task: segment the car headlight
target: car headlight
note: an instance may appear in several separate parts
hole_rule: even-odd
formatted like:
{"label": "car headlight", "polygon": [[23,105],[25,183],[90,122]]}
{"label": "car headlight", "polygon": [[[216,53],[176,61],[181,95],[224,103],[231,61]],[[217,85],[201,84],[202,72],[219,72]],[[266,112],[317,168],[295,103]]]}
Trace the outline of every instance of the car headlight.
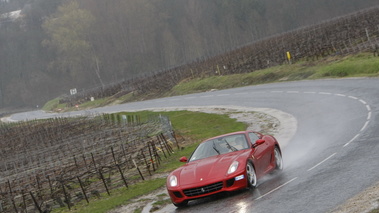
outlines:
{"label": "car headlight", "polygon": [[173,175],[169,177],[169,185],[172,187],[174,187],[178,185],[177,177],[174,175]]}
{"label": "car headlight", "polygon": [[228,174],[230,174],[236,171],[238,167],[239,163],[238,161],[234,161],[230,166],[228,170]]}

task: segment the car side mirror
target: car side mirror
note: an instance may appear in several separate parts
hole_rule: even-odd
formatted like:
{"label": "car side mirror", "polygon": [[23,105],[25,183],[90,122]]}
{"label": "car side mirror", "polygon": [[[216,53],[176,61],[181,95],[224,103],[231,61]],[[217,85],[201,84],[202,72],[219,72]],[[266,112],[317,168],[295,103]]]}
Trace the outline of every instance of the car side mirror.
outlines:
{"label": "car side mirror", "polygon": [[188,161],[188,159],[184,156],[179,159],[180,162],[184,162],[184,163]]}
{"label": "car side mirror", "polygon": [[253,148],[254,148],[266,142],[265,141],[264,139],[259,139],[257,140],[256,141],[254,145],[253,143]]}

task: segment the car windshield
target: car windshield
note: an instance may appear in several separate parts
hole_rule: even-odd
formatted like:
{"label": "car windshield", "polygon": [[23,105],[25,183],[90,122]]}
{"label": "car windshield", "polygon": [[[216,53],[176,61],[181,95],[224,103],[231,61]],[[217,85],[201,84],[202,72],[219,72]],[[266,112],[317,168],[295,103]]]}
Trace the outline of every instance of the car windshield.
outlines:
{"label": "car windshield", "polygon": [[244,134],[234,134],[236,135],[231,135],[217,138],[206,141],[200,144],[197,148],[193,153],[189,161],[192,161],[202,159],[213,156],[223,154],[240,150],[248,148],[248,144],[246,140],[246,138]]}

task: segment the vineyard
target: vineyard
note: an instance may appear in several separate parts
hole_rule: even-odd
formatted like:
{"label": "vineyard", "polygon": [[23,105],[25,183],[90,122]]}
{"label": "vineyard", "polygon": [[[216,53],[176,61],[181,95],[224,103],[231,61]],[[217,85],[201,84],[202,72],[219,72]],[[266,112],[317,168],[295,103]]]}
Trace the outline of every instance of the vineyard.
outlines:
{"label": "vineyard", "polygon": [[[128,188],[130,184],[143,180],[157,169],[162,161],[178,147],[178,141],[167,117],[160,116],[150,118],[146,121],[141,121],[139,117],[127,115],[92,115],[94,116],[71,118],[60,118],[13,123],[0,125],[0,212],[49,212],[52,208],[65,207],[69,209],[76,203],[84,200],[90,203],[90,197],[97,197],[111,193],[112,189],[123,187]],[[315,25],[263,39],[219,55],[200,58],[192,62],[138,78],[129,79],[62,98],[59,102],[73,106],[88,101],[93,97],[97,99],[112,96],[118,97],[127,94],[153,94],[164,93],[183,80],[218,75],[227,75],[250,72],[282,64],[305,60],[312,61],[322,57],[339,54],[350,54],[365,51],[372,51],[378,54],[379,48],[379,7],[375,7]]]}
{"label": "vineyard", "polygon": [[356,13],[330,20],[326,22],[311,26],[306,27],[264,39],[235,49],[220,55],[201,58],[190,63],[164,70],[158,71],[150,75],[143,76],[139,78],[129,79],[109,85],[84,91],[72,96],[67,96],[61,99],[59,103],[65,103],[71,106],[89,101],[92,96],[97,99],[112,96],[118,97],[129,93],[136,94],[161,94],[169,90],[181,81],[185,79],[190,79],[218,75],[227,75],[241,73],[246,73],[282,64],[295,62],[299,60],[307,60],[311,61],[323,57],[339,54],[351,54],[366,51],[373,51],[378,54],[379,20],[379,7],[374,7]]}
{"label": "vineyard", "polygon": [[7,124],[1,124],[0,129],[0,212],[49,212],[52,208],[61,207],[71,208],[77,202],[85,199],[88,203],[91,197],[98,197],[105,193],[110,194],[112,189],[128,186],[138,181],[145,180],[146,176],[151,176],[163,160],[169,156],[178,144],[168,118],[163,116],[149,118],[146,122],[142,122],[138,116],[122,115],[98,115],[89,117],[67,118],[58,118],[46,120],[39,120]]}

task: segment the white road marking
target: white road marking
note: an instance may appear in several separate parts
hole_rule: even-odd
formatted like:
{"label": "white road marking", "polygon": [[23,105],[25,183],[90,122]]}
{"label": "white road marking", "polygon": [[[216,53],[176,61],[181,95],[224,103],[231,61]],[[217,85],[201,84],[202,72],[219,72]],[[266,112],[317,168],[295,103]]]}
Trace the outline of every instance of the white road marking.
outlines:
{"label": "white road marking", "polygon": [[365,105],[367,105],[367,104],[364,100],[360,99],[358,100]]}
{"label": "white road marking", "polygon": [[319,94],[324,95],[332,95],[332,93],[324,92],[319,92]]}
{"label": "white road marking", "polygon": [[347,146],[357,138],[361,135],[359,134],[358,134],[347,143],[342,147],[346,147]]}
{"label": "white road marking", "polygon": [[367,120],[364,125],[360,131],[360,132],[364,131],[364,129],[368,126],[369,120]]}
{"label": "white road marking", "polygon": [[345,97],[347,96],[343,94],[335,94],[336,96]]}
{"label": "white road marking", "polygon": [[358,98],[353,96],[349,96],[347,97],[355,100],[359,99]]}
{"label": "white road marking", "polygon": [[370,105],[366,105],[367,110],[370,111],[371,111],[371,109]]}
{"label": "white road marking", "polygon": [[288,181],[285,183],[275,188],[268,192],[263,195],[262,195],[255,199],[256,200],[258,200],[274,192],[275,191],[279,190],[281,188],[297,179],[299,177],[296,177],[294,178],[289,181]]}
{"label": "white road marking", "polygon": [[371,111],[369,111],[367,119],[368,120],[372,119],[371,118]]}
{"label": "white road marking", "polygon": [[306,171],[310,171],[317,167],[331,158],[338,153],[335,153],[331,155],[322,161],[311,168]]}

